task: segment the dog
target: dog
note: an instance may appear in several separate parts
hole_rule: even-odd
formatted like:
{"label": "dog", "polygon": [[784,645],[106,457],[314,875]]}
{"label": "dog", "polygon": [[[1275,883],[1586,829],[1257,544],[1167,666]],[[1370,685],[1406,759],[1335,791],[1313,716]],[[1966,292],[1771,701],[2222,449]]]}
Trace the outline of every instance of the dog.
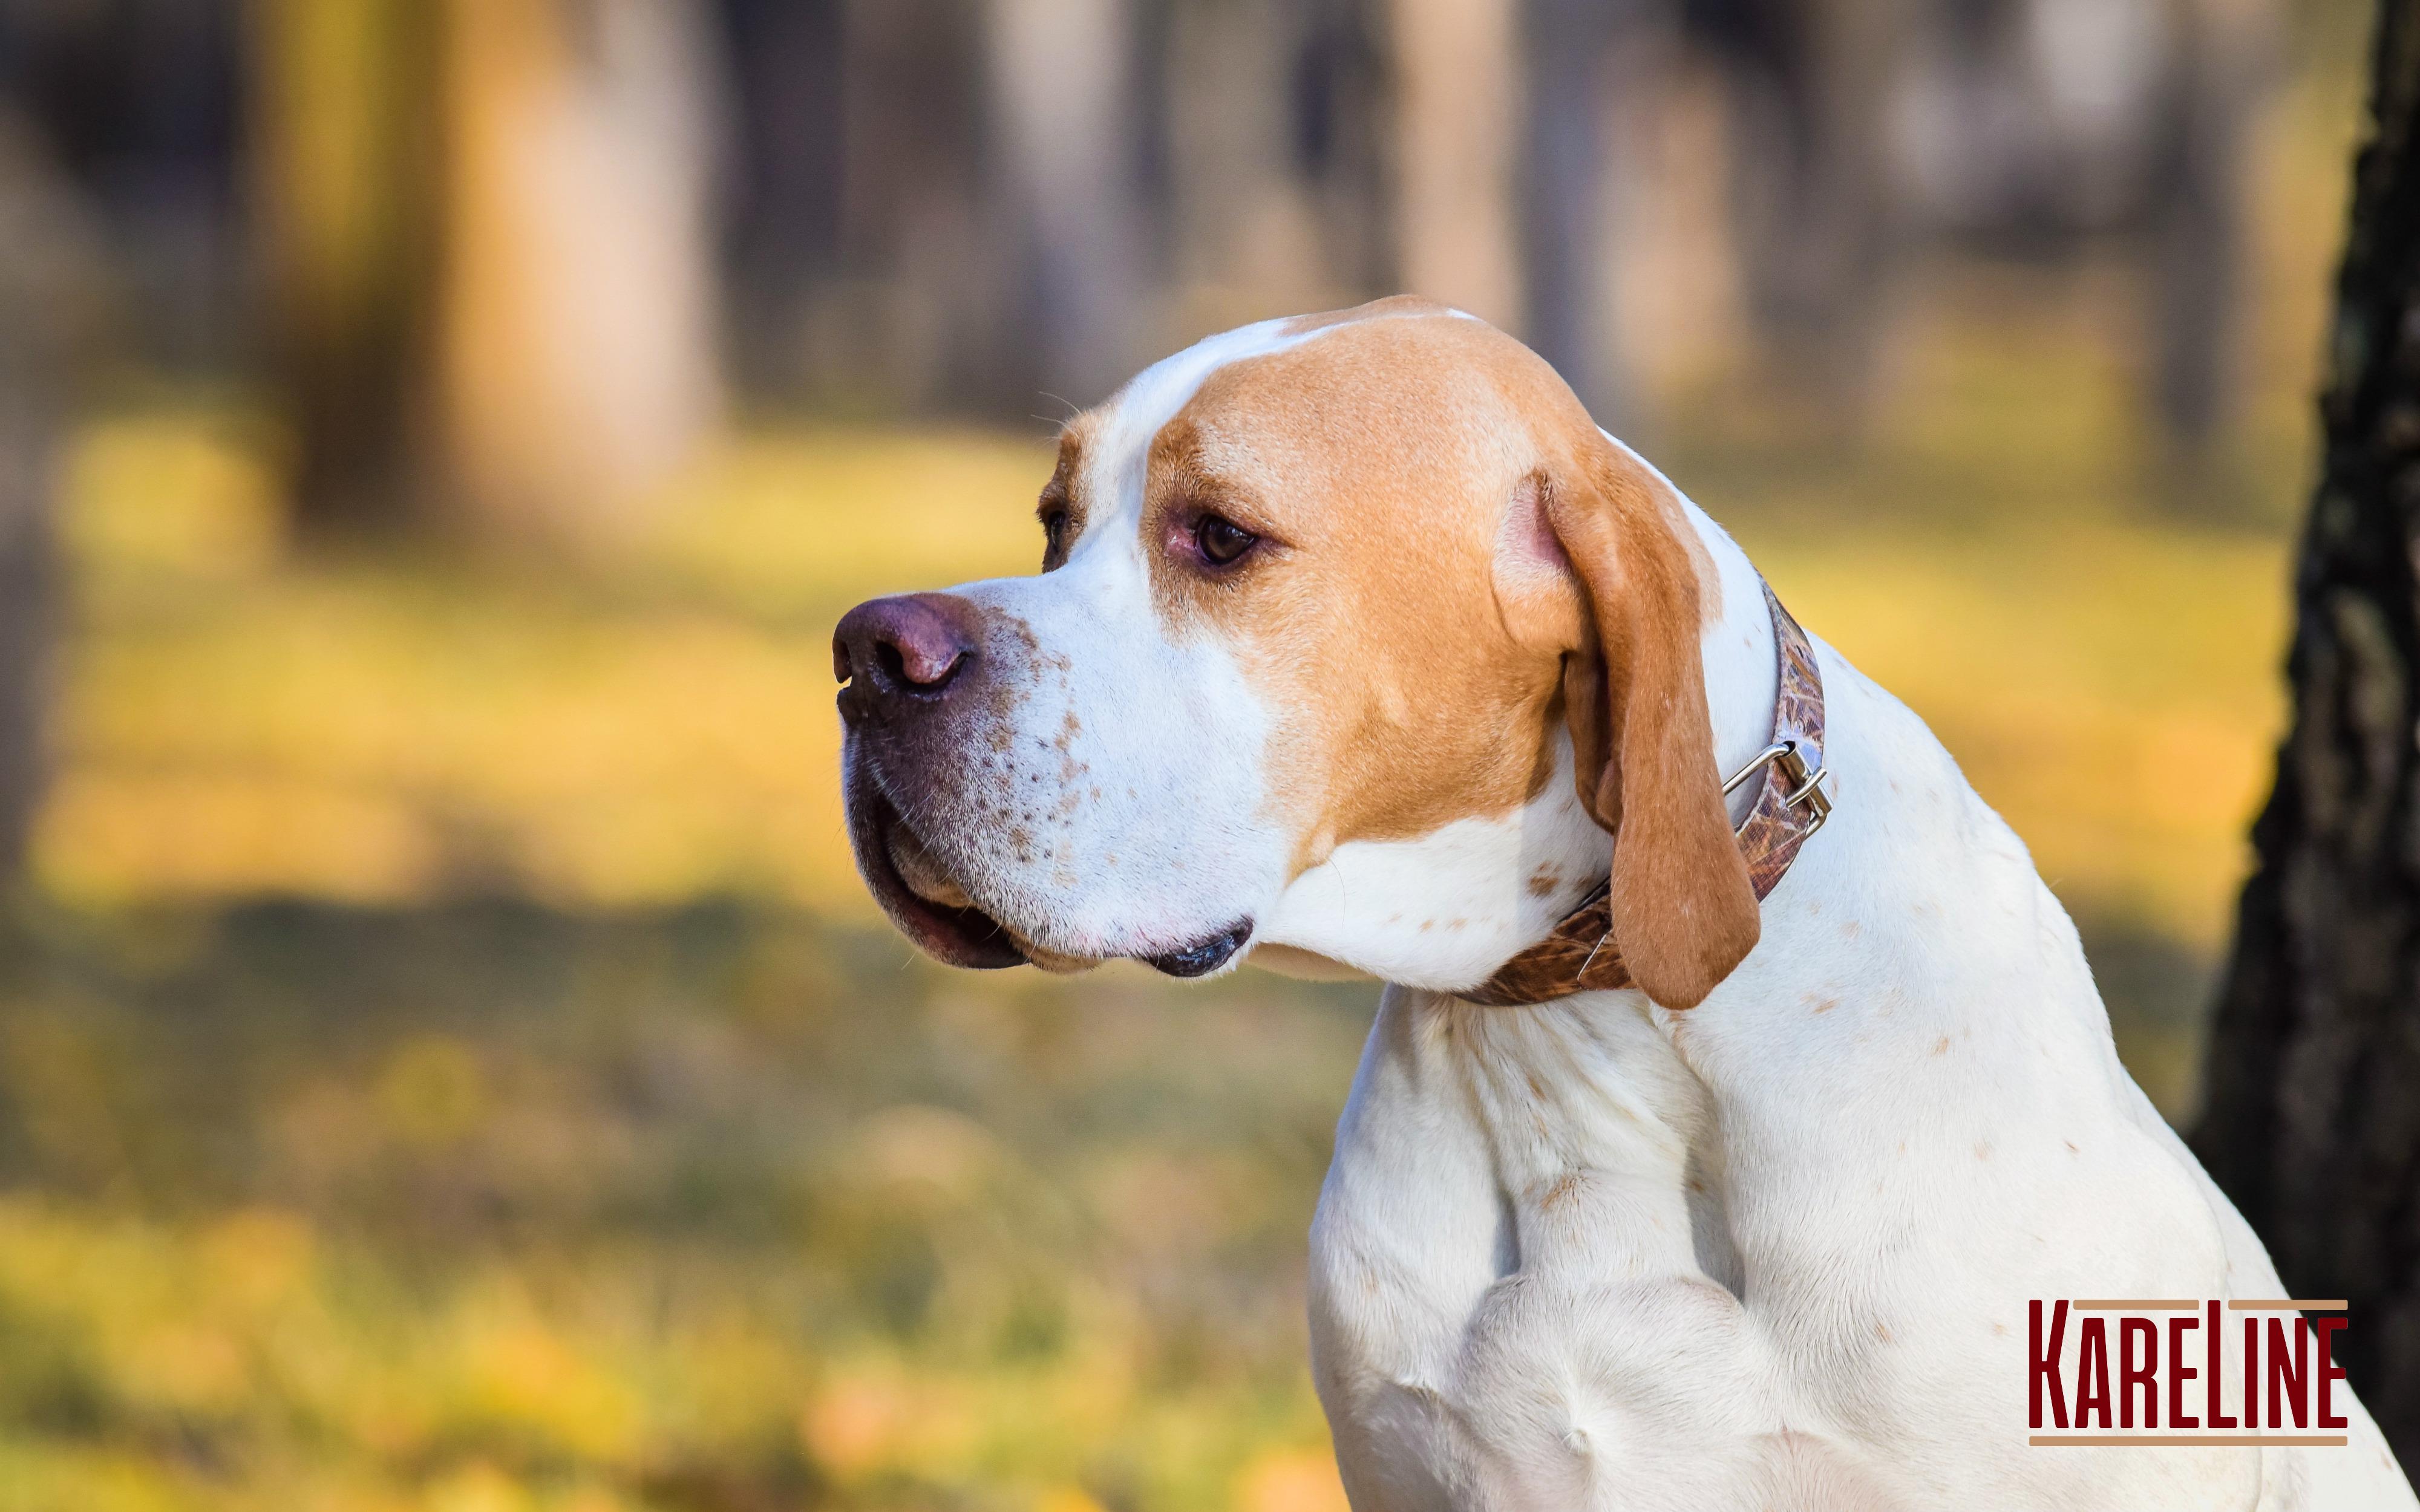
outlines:
{"label": "dog", "polygon": [[2413,1508],[2415,1500],[2366,1412],[2339,1390],[2348,1446],[2086,1447],[2027,1443],[2029,1302],[2066,1298],[2284,1298],[2263,1247],[2124,1072],[2074,930],[2014,836],[1914,714],[1792,623],[1741,549],[1658,472],[1599,428],[1551,368],[1514,340],[1456,310],[1405,299],[1231,331],[1163,361],[1066,425],[1040,504],[1043,572],[861,604],[835,632],[849,833],[866,883],[902,931],[944,963],[1072,970],[1119,957],[1197,978],[1251,960],[1295,974],[1357,973],[1387,981],[1311,1230],[1311,1363],[1352,1504],[1371,1509]]}

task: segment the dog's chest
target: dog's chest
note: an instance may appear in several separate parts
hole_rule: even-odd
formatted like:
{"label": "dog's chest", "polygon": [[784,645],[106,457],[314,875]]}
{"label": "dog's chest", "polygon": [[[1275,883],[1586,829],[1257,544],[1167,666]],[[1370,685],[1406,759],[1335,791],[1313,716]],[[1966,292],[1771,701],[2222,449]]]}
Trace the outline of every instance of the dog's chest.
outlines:
{"label": "dog's chest", "polygon": [[1727,1233],[1725,1180],[1704,1090],[1641,1011],[1475,1009],[1413,994],[1388,995],[1348,1108],[1312,1237],[1314,1359],[1349,1482],[1365,1504],[1391,1506],[1588,1505],[1617,1481],[1633,1499],[1668,1480],[1676,1497],[1705,1494],[1709,1475],[1737,1481],[1743,1497],[1795,1478],[1764,1343],[1738,1304],[1739,1264]]}

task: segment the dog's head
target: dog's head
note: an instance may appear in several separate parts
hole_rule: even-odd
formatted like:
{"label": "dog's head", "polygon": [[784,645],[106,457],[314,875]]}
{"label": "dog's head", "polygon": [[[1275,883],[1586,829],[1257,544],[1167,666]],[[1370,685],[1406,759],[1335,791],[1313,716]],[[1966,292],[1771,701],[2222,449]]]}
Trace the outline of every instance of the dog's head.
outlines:
{"label": "dog's head", "polygon": [[890,915],[922,948],[957,965],[1073,967],[1125,956],[1186,977],[1220,969],[1248,947],[1317,957],[1423,986],[1475,984],[1603,876],[1611,831],[1614,932],[1640,986],[1672,1007],[1697,1003],[1757,939],[1758,911],[1718,790],[1699,652],[1702,548],[1660,477],[1602,433],[1544,362],[1481,321],[1411,300],[1241,329],[1169,358],[1066,426],[1041,502],[1042,574],[861,604],[835,634],[850,831],[861,870]]}

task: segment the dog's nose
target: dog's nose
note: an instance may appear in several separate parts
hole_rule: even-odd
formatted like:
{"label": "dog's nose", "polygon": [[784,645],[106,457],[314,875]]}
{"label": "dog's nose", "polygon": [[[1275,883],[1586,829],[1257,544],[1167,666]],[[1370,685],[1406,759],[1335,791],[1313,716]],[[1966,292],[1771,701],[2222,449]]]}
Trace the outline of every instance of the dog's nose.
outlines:
{"label": "dog's nose", "polygon": [[840,696],[843,715],[854,720],[913,701],[938,700],[957,681],[975,655],[973,609],[966,601],[937,593],[883,597],[859,605],[844,617],[834,632],[834,675],[847,685]]}

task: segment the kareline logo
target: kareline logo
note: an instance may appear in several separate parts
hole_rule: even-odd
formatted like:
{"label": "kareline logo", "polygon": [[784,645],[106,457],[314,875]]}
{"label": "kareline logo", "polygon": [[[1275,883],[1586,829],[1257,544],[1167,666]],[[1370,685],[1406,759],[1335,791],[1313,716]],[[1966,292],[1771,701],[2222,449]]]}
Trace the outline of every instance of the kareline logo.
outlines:
{"label": "kareline logo", "polygon": [[[2333,1337],[2348,1325],[2345,1317],[2304,1318],[2303,1313],[2342,1313],[2344,1300],[2271,1300],[2062,1299],[2029,1303],[2029,1427],[2034,1430],[2030,1446],[2116,1446],[2347,1445],[2347,1434],[2288,1430],[2345,1428],[2349,1420],[2334,1411],[2333,1386],[2346,1375],[2333,1358]],[[2239,1345],[2232,1348],[2223,1321],[2227,1314],[2242,1315]],[[2067,1349],[2071,1309],[2075,1317],[2073,1349]]]}

